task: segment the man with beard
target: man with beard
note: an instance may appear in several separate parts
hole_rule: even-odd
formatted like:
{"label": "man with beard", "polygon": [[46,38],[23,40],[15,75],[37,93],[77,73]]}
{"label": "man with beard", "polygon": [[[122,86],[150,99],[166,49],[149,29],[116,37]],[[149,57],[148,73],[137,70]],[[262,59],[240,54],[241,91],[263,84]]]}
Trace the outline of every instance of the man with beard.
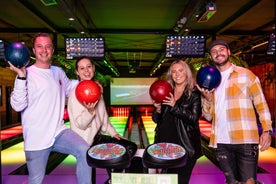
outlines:
{"label": "man with beard", "polygon": [[[220,85],[215,89],[209,90],[201,88],[197,85],[202,94],[202,112],[204,116],[208,121],[212,121],[212,128],[210,138],[209,146],[214,148],[217,159],[226,178],[226,183],[230,184],[239,183],[258,183],[257,178],[257,169],[259,148],[261,152],[267,150],[270,146],[271,142],[272,126],[271,115],[260,84],[259,78],[249,70],[245,68],[237,66],[230,62],[230,49],[228,43],[223,40],[215,40],[210,44],[209,49],[210,57],[214,62],[221,74],[222,78]],[[258,118],[263,130],[259,137],[257,119]]]}

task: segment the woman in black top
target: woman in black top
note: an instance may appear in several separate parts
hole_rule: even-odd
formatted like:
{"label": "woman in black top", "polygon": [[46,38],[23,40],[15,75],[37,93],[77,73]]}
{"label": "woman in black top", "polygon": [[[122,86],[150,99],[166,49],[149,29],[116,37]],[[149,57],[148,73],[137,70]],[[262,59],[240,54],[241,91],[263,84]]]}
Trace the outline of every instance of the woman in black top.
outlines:
{"label": "woman in black top", "polygon": [[199,119],[201,116],[201,101],[200,92],[195,88],[195,84],[190,67],[182,60],[175,60],[171,65],[168,71],[167,76],[167,80],[173,87],[173,94],[171,94],[161,103],[157,103],[153,101],[155,109],[152,116],[153,121],[157,124],[155,132],[155,143],[162,142],[175,143],[180,145],[184,147],[188,156],[187,162],[184,167],[178,168],[168,169],[167,173],[178,173],[178,184],[188,184],[190,179],[191,174],[194,167],[198,158],[202,156],[201,143],[200,138]]}

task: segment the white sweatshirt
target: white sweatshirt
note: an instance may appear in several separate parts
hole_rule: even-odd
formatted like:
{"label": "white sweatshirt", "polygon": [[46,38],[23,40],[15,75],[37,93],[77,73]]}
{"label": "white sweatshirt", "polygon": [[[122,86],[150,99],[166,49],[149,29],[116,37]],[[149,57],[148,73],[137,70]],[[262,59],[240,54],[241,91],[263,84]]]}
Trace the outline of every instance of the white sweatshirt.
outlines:
{"label": "white sweatshirt", "polygon": [[104,133],[108,133],[112,137],[116,134],[118,134],[116,130],[112,125],[109,119],[109,118],[104,101],[103,97],[102,95],[95,107],[95,110],[93,114],[90,114],[86,108],[77,100],[75,93],[75,88],[71,93],[69,98],[68,101],[68,111],[71,125],[71,129],[77,133],[90,145],[93,143],[95,135],[96,135],[99,130]]}
{"label": "white sweatshirt", "polygon": [[24,142],[24,150],[29,151],[40,150],[48,148],[53,145],[56,136],[63,130],[67,128],[64,124],[63,118],[65,103],[65,97],[69,95],[71,90],[76,86],[77,82],[69,80],[64,72],[60,67],[52,66],[48,69],[42,69],[33,65],[27,68],[27,80],[15,79],[14,89],[11,95],[11,104],[13,109],[18,112],[21,112]]}

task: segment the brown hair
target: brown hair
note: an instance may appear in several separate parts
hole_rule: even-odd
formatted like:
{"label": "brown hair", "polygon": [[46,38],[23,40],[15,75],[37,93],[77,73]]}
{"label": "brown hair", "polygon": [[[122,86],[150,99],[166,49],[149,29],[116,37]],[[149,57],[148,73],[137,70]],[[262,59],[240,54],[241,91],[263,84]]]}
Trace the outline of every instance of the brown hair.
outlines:
{"label": "brown hair", "polygon": [[[78,68],[78,64],[82,59],[86,59],[90,61],[93,67],[94,66],[95,68],[94,61],[92,59],[86,56],[84,56],[77,58],[77,59],[75,63],[75,69],[77,72]],[[78,80],[80,80],[79,76],[77,76],[78,78]],[[93,79],[95,77],[94,75]]]}
{"label": "brown hair", "polygon": [[75,63],[75,70],[79,69],[78,68],[78,64],[80,60],[85,59],[89,60],[93,66],[94,64],[95,63],[91,60],[92,59],[86,56],[83,56],[78,58],[77,59]]}
{"label": "brown hair", "polygon": [[47,37],[51,39],[52,41],[52,37],[47,33],[39,33],[35,34],[35,35],[32,40],[32,43],[34,47],[35,42],[38,37]]}

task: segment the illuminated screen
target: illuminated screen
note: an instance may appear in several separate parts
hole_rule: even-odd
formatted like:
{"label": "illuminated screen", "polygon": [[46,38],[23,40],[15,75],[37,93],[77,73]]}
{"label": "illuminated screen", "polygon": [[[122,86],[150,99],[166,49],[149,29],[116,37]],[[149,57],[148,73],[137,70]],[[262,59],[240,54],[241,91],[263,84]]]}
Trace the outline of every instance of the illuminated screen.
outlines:
{"label": "illuminated screen", "polygon": [[271,33],[269,37],[269,39],[267,49],[267,55],[276,55],[276,37],[274,33]]}
{"label": "illuminated screen", "polygon": [[65,46],[66,50],[65,51],[66,59],[70,60],[71,59],[76,59],[80,57],[85,56],[89,57],[94,60],[103,60],[104,58],[105,47],[104,46],[104,39],[102,38],[85,38],[87,37],[81,38],[74,37],[74,38],[67,37],[69,38],[65,38]]}
{"label": "illuminated screen", "polygon": [[202,36],[199,35],[195,36],[167,36],[166,41],[166,53],[165,57],[168,58],[180,58],[185,57],[189,58],[196,57],[204,57],[205,55],[205,50],[206,40],[205,36]]}
{"label": "illuminated screen", "polygon": [[113,78],[113,82],[111,84],[110,91],[110,101],[111,105],[147,105],[151,104],[152,106],[152,101],[150,96],[149,93],[149,89],[152,83],[156,81],[158,79],[156,78]]}
{"label": "illuminated screen", "polygon": [[0,60],[5,60],[5,48],[4,41],[2,40],[0,40]]}
{"label": "illuminated screen", "polygon": [[0,66],[6,67],[4,66],[6,66],[5,55],[5,44],[3,40],[0,40]]}

